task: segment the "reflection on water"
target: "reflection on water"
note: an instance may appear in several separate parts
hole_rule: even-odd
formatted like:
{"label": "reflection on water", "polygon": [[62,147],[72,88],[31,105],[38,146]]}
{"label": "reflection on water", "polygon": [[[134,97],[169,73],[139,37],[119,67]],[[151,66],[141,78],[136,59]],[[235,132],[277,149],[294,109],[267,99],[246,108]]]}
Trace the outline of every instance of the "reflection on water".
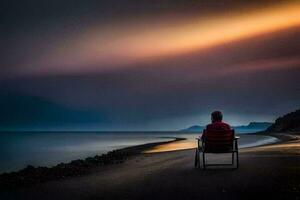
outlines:
{"label": "reflection on water", "polygon": [[[80,132],[74,133],[69,132],[57,133],[45,133],[0,133],[0,172],[19,170],[27,165],[42,166],[52,166],[61,162],[68,162],[72,160],[105,153],[112,150],[121,148],[131,146],[153,142],[168,141],[171,139],[162,137],[179,137],[188,138],[185,144],[181,143],[182,147],[189,145],[195,145],[195,139],[198,135],[197,133],[192,134],[163,132],[142,133],[144,132],[126,133]],[[268,142],[274,142],[274,138],[266,136],[242,135],[240,142],[240,146],[242,147],[258,145]]]}
{"label": "reflection on water", "polygon": [[[188,139],[186,140],[173,142],[168,144],[158,145],[155,147],[144,152],[145,153],[154,153],[172,151],[179,150],[196,148],[197,146],[197,142],[195,139],[200,135],[196,134],[186,134],[188,135],[183,135],[180,137],[184,137]],[[266,144],[274,143],[278,141],[278,139],[270,136],[256,135],[240,135],[240,138],[238,142],[239,146],[239,148],[243,148],[257,146],[261,145]]]}

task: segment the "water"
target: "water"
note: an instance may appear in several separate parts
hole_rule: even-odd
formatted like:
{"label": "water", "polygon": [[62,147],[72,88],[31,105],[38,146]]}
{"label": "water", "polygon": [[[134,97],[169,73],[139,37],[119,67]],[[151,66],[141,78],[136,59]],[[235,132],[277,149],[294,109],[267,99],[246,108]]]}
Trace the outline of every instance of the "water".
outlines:
{"label": "water", "polygon": [[[153,142],[168,141],[172,139],[165,137],[180,137],[187,138],[194,141],[198,134],[196,133],[157,132],[142,132],[128,133],[130,132],[118,133],[92,132],[57,132],[49,133],[50,132],[37,133],[39,132],[31,133],[14,132],[16,133],[0,133],[0,173],[19,170],[29,165],[38,166],[52,166],[62,162],[68,162],[75,159],[79,159],[91,156],[102,154],[112,150],[121,148]],[[239,142],[239,147],[246,147],[260,145],[262,144],[276,142],[276,138],[268,136],[248,135],[241,135],[241,138]]]}

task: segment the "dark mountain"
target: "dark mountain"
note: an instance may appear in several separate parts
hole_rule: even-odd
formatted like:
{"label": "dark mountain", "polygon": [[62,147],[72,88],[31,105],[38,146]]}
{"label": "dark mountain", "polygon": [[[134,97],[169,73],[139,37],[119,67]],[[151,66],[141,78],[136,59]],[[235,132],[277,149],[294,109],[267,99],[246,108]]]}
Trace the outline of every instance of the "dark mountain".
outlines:
{"label": "dark mountain", "polygon": [[71,126],[74,124],[77,125],[89,123],[99,123],[103,121],[103,117],[100,113],[88,111],[80,110],[73,109],[62,105],[47,101],[37,97],[17,95],[3,95],[0,99],[0,130],[40,130],[47,129],[47,127],[62,128],[66,126],[66,125]]}
{"label": "dark mountain", "polygon": [[192,126],[186,129],[181,130],[181,131],[188,132],[197,132],[202,131],[205,127],[206,126],[202,126],[194,125],[196,126]]}
{"label": "dark mountain", "polygon": [[266,131],[269,132],[287,132],[285,131],[291,132],[296,131],[300,131],[300,109],[299,109],[294,112],[289,113],[283,116],[276,119],[274,124],[267,129]]}
{"label": "dark mountain", "polygon": [[[273,124],[274,123],[266,122],[251,122],[247,125],[237,126],[232,126],[236,131],[237,132],[241,133],[254,132],[263,131],[265,130]],[[202,126],[194,125],[196,126],[192,126],[186,129],[181,130],[183,131],[190,132],[197,132],[202,131],[205,127],[206,126]]]}
{"label": "dark mountain", "polygon": [[268,122],[250,122],[249,124],[245,126],[246,125],[242,126],[236,126],[233,128],[244,129],[260,129],[265,130],[273,124],[274,123]]}

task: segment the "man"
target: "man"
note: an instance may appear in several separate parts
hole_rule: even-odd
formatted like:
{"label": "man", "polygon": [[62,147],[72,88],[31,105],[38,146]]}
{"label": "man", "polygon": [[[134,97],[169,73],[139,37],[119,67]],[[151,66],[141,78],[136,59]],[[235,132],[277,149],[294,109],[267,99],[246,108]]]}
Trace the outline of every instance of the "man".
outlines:
{"label": "man", "polygon": [[202,138],[204,138],[206,134],[206,132],[209,132],[211,130],[229,130],[231,129],[229,125],[226,123],[222,122],[223,115],[222,115],[221,111],[213,111],[215,112],[211,113],[211,119],[212,123],[207,125],[205,130],[202,135]]}

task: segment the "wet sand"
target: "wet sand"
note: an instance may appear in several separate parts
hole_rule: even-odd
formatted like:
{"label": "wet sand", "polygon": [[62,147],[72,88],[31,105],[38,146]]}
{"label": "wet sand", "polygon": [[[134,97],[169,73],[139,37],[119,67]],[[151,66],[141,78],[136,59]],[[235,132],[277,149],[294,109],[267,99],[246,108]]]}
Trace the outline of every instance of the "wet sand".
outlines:
{"label": "wet sand", "polygon": [[[2,191],[0,195],[0,199],[260,199],[264,198],[271,199],[300,199],[300,139],[298,134],[277,134],[273,135],[283,140],[280,143],[250,148],[240,149],[240,165],[239,169],[235,170],[228,167],[211,167],[204,171],[203,170],[194,168],[194,159],[195,151],[194,149],[157,153],[140,154],[131,158],[125,162],[121,164],[104,167],[94,173],[79,177],[69,178],[65,180],[53,181],[25,188],[9,191]],[[218,162],[230,162],[230,155],[223,154],[219,155],[212,154],[207,157],[207,163]]]}

